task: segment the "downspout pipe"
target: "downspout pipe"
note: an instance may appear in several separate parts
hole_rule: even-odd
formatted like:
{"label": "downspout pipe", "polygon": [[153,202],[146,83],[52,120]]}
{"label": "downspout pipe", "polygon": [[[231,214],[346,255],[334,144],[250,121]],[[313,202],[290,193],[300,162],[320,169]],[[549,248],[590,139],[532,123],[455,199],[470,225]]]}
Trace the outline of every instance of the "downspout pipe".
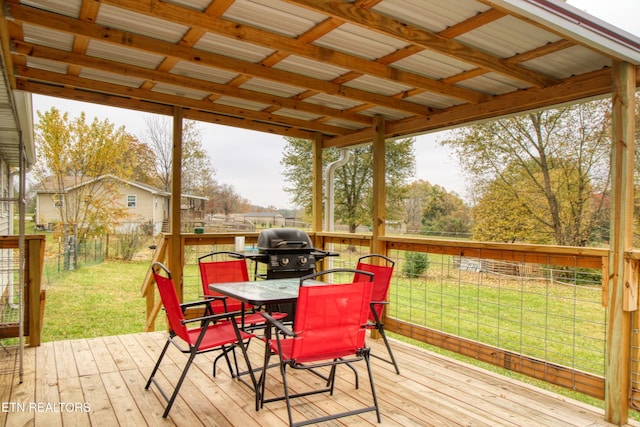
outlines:
{"label": "downspout pipe", "polygon": [[325,192],[326,196],[325,209],[325,225],[324,229],[327,231],[334,231],[335,227],[334,215],[335,205],[334,177],[336,169],[342,166],[348,162],[350,155],[350,151],[347,149],[339,149],[339,158],[335,161],[329,164],[325,172]]}

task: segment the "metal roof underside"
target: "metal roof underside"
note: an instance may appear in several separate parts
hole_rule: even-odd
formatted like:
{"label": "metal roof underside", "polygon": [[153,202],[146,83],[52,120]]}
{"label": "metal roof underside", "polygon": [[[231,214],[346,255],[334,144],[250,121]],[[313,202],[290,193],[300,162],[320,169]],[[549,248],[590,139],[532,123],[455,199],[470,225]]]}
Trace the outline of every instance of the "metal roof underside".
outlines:
{"label": "metal roof underside", "polygon": [[322,134],[326,146],[345,146],[370,141],[375,116],[384,116],[387,137],[424,133],[497,117],[610,94],[614,60],[640,65],[640,39],[557,0],[350,0],[172,0],[5,0],[1,24],[5,59],[12,84],[23,91],[162,114],[173,114],[174,106],[181,106],[185,118],[301,138]]}

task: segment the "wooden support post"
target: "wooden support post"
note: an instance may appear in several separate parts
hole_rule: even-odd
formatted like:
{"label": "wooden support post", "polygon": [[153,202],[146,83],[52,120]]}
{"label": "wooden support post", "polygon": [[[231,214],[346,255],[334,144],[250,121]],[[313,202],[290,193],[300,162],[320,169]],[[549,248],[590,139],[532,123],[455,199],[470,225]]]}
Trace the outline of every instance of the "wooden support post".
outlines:
{"label": "wooden support post", "polygon": [[373,197],[372,228],[372,240],[371,253],[377,253],[386,254],[385,248],[378,238],[385,235],[386,206],[386,195],[385,172],[386,167],[385,160],[386,147],[385,142],[385,123],[384,118],[380,116],[376,116],[375,120],[373,140],[373,183],[372,187]]}
{"label": "wooden support post", "polygon": [[[386,168],[385,159],[386,150],[385,137],[385,123],[384,118],[380,116],[376,116],[375,121],[373,141],[373,181],[372,186],[373,200],[372,223],[372,230],[371,253],[386,254],[386,248],[379,238],[385,235],[386,205],[386,193],[385,172]],[[380,333],[376,330],[371,330],[371,338],[377,339],[381,338]],[[386,317],[386,308],[382,315],[383,323]]]}
{"label": "wooden support post", "polygon": [[42,275],[42,270],[44,265],[45,245],[44,236],[40,239],[30,239],[26,247],[25,270],[26,288],[25,292],[29,306],[27,310],[28,314],[28,324],[29,346],[33,347],[41,345],[42,321],[42,311],[44,302],[40,299],[45,296],[41,292]]}
{"label": "wooden support post", "polygon": [[628,63],[614,62],[612,75],[613,79],[612,114],[613,123],[611,168],[612,172],[610,249],[609,262],[609,292],[606,353],[605,396],[605,417],[608,422],[619,425],[625,424],[628,419],[629,392],[630,386],[631,311],[637,308],[637,291],[630,289],[631,285],[629,274],[632,270],[628,265],[631,260],[625,258],[625,252],[633,247],[633,235],[634,136],[635,124],[634,116],[635,76],[635,67]]}
{"label": "wooden support post", "polygon": [[[312,231],[315,233],[323,230],[323,150],[322,145],[323,139],[321,133],[316,133],[312,145]],[[319,237],[314,236],[313,241],[314,246],[319,248],[324,247]],[[325,269],[324,259],[318,262],[317,271]]]}
{"label": "wooden support post", "polygon": [[312,155],[313,159],[312,174],[312,231],[317,232],[323,230],[323,180],[322,159],[323,155],[322,142],[322,134],[317,133],[314,140],[312,142]]}
{"label": "wooden support post", "polygon": [[172,274],[180,302],[184,302],[183,281],[183,256],[181,242],[181,175],[182,153],[182,141],[183,111],[181,107],[174,107],[173,124],[173,142],[172,165],[171,199],[170,216],[171,231],[167,259],[168,267]]}

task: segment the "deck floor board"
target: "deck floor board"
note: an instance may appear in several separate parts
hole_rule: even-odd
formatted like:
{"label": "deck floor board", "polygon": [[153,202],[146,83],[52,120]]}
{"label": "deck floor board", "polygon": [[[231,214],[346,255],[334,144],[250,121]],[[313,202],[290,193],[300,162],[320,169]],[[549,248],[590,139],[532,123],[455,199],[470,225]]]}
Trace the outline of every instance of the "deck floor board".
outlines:
{"label": "deck floor board", "polygon": [[[168,419],[162,419],[164,400],[155,387],[144,389],[147,378],[166,340],[166,332],[156,332],[44,343],[39,347],[25,349],[23,384],[19,384],[17,372],[11,372],[11,361],[6,357],[0,361],[0,397],[3,401],[26,409],[0,412],[0,425],[93,426],[284,426],[289,425],[284,401],[268,403],[256,413],[253,391],[230,376],[225,362],[221,360],[217,365],[216,378],[212,378],[212,365],[217,352],[197,356]],[[323,423],[327,426],[480,426],[608,426],[602,410],[432,352],[394,341],[392,345],[402,373],[396,376],[392,366],[376,359],[371,359],[383,423],[377,424],[375,414],[371,412]],[[364,364],[360,362],[357,367],[361,387],[356,391],[353,371],[340,366],[334,396],[316,395],[294,400],[294,420],[372,405],[371,394]],[[186,356],[171,346],[157,379],[170,391],[176,382],[186,361]],[[302,372],[292,372],[290,386],[294,390],[323,385],[321,378]],[[268,395],[282,394],[282,383],[277,369],[269,369],[266,387]],[[260,340],[250,345],[250,357],[254,366],[261,366],[264,348]],[[369,340],[374,352],[386,351],[379,340]],[[90,408],[89,412],[59,407],[64,403]],[[631,421],[629,425],[640,427],[640,423]]]}

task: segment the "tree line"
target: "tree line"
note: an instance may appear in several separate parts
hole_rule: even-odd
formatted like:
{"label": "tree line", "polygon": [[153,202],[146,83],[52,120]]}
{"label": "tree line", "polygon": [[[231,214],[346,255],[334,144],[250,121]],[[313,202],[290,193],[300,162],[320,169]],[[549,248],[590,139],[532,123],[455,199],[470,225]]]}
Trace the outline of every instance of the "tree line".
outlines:
{"label": "tree line", "polygon": [[[405,224],[407,232],[415,234],[469,237],[475,240],[582,246],[606,243],[609,236],[611,126],[610,99],[604,99],[477,124],[451,131],[441,143],[454,151],[470,183],[468,202],[457,194],[423,181],[410,181],[415,167],[412,138],[390,141],[386,144],[387,222]],[[359,225],[371,226],[371,146],[352,149],[348,162],[336,176],[336,219],[353,231]],[[308,179],[311,168],[311,142],[289,138],[282,162],[285,178],[291,185],[287,188],[298,205],[311,212],[311,184]],[[327,165],[339,156],[334,149],[323,152],[323,165]],[[640,96],[636,97],[636,121],[640,123]]]}
{"label": "tree line", "polygon": [[[389,223],[400,224],[406,233],[452,237],[469,237],[476,240],[585,246],[601,244],[608,239],[609,215],[611,125],[610,100],[605,99],[481,123],[449,132],[441,144],[454,152],[468,178],[469,186],[467,199],[438,185],[415,179],[414,137],[390,140],[386,144],[386,218]],[[155,116],[147,121],[147,133],[139,138],[105,120],[88,123],[84,114],[73,120],[54,108],[44,113],[38,112],[39,122],[35,130],[38,158],[32,174],[40,185],[51,185],[63,192],[65,188],[108,173],[170,191],[172,163],[172,133],[169,121]],[[248,212],[252,204],[236,192],[231,185],[219,183],[214,179],[215,171],[203,146],[203,138],[197,122],[185,121],[183,130],[182,193],[208,197],[207,213]],[[353,232],[360,226],[370,227],[372,206],[372,147],[367,145],[348,149],[343,165],[335,169],[335,219]],[[294,205],[311,215],[312,185],[309,172],[312,168],[311,141],[286,137],[286,143],[281,161],[283,178]],[[65,204],[64,222],[95,230],[121,219],[125,209],[107,209],[114,194],[104,187],[99,191],[88,187],[86,195],[78,194],[75,206],[87,206],[90,194],[91,209],[73,210],[74,203]],[[323,150],[324,170],[346,154],[335,149]]]}

